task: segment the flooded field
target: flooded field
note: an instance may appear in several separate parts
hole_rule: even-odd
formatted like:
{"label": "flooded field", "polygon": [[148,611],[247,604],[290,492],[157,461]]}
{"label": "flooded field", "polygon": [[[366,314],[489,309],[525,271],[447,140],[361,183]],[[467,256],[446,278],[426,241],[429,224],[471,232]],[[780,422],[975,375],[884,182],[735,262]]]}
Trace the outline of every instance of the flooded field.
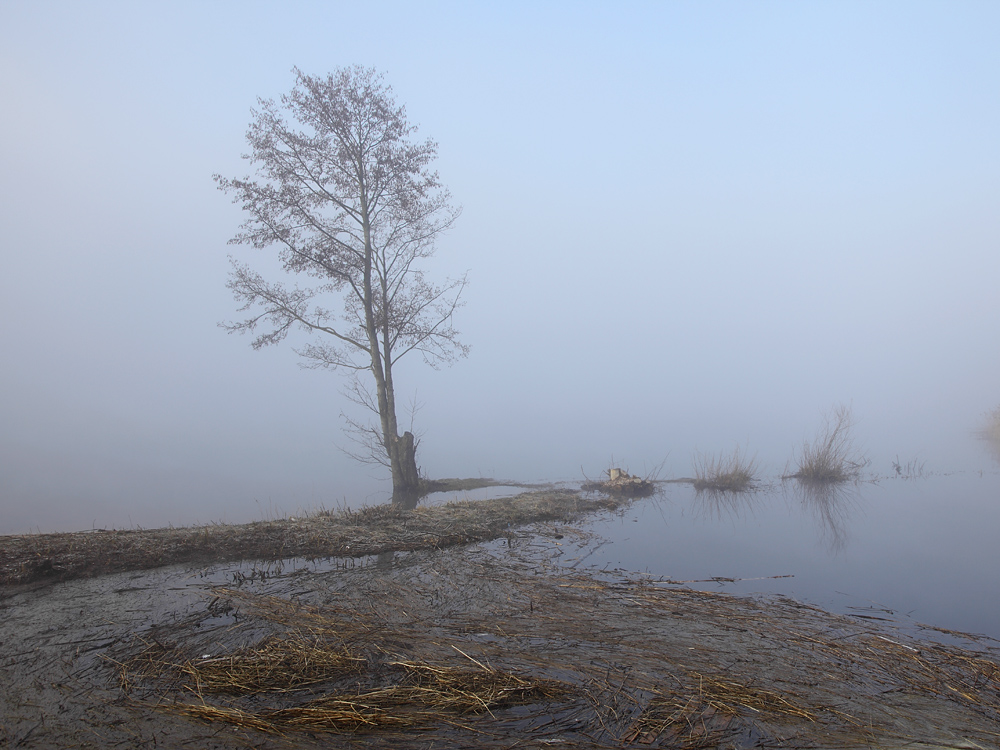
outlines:
{"label": "flooded field", "polygon": [[[742,493],[698,491],[688,482],[660,481],[657,496],[632,503],[616,515],[603,515],[583,526],[599,539],[579,564],[599,570],[615,569],[678,581],[703,590],[742,594],[771,593],[794,597],[834,612],[896,623],[917,633],[925,626],[984,634],[1000,640],[1000,599],[994,595],[996,570],[1000,569],[1000,546],[995,543],[996,530],[1000,528],[1000,471],[995,468],[929,473],[914,462],[889,475],[863,474],[858,480],[817,486],[780,478],[761,481],[756,490]],[[488,500],[521,492],[511,485],[432,495],[426,503],[436,505],[457,499]],[[563,486],[579,488],[580,482],[566,482]]]}
{"label": "flooded field", "polygon": [[[515,737],[528,747],[799,748],[986,748],[1000,741],[1000,607],[992,592],[1000,555],[993,539],[1000,524],[1000,471],[929,474],[911,468],[893,475],[820,485],[789,479],[756,482],[751,493],[699,491],[687,480],[658,482],[656,495],[630,501],[553,485],[526,495],[516,484],[457,489],[427,497],[416,510],[387,506],[230,526],[7,538],[0,595],[0,744],[19,747],[195,746],[276,748],[345,746],[406,748],[507,747]],[[157,568],[157,554],[176,563]]]}
{"label": "flooded field", "polygon": [[1000,567],[1000,546],[993,541],[1000,526],[1000,472],[965,472],[912,479],[891,478],[830,486],[824,490],[810,489],[793,480],[774,483],[757,492],[735,495],[695,491],[689,484],[668,484],[659,498],[634,504],[618,518],[604,518],[587,526],[610,541],[587,561],[591,565],[637,571],[676,580],[702,581],[690,584],[704,589],[740,593],[765,592],[786,594],[837,612],[985,634],[1000,639],[1000,598],[995,596],[996,572]]}
{"label": "flooded field", "polygon": [[727,748],[986,748],[1000,738],[1000,652],[989,639],[964,638],[959,645],[915,638],[882,622],[835,615],[787,598],[735,596],[659,582],[648,576],[586,568],[607,544],[572,525],[543,523],[491,542],[373,557],[174,566],[141,573],[119,573],[23,591],[0,600],[0,639],[5,649],[0,671],[0,742],[12,747],[130,747],[303,748],[339,746],[374,748],[585,747]]}

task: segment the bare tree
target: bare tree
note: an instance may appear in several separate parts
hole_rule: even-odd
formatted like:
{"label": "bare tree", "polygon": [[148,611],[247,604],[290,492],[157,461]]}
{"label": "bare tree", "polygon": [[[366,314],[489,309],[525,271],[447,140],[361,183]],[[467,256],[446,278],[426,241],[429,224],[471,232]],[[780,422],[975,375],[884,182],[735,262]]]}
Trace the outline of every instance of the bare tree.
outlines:
{"label": "bare tree", "polygon": [[230,194],[248,216],[230,243],[275,250],[285,271],[308,281],[290,286],[267,279],[234,258],[228,286],[249,317],[223,326],[231,332],[254,332],[254,349],[281,342],[293,327],[318,335],[298,351],[306,367],[346,370],[351,376],[346,395],[379,416],[377,424],[348,419],[348,427],[363,449],[355,457],[383,462],[391,469],[394,502],[411,501],[419,482],[415,458],[416,442],[410,430],[398,435],[393,367],[403,357],[416,351],[433,368],[468,354],[451,322],[466,282],[465,276],[438,286],[426,280],[418,264],[433,254],[435,239],[455,221],[461,210],[450,206],[450,195],[429,166],[436,157],[436,143],[411,141],[415,131],[380,74],[371,69],[353,67],[338,70],[325,78],[310,77],[295,68],[296,85],[278,101],[260,99],[246,136],[251,150],[244,157],[256,169],[256,178],[230,179],[215,175],[218,188]]}

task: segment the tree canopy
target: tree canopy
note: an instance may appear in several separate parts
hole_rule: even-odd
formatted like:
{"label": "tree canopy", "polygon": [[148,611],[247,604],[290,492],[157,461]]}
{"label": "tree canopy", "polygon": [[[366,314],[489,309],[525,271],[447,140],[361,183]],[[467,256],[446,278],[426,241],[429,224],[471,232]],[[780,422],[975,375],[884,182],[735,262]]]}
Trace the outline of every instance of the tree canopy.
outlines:
{"label": "tree canopy", "polygon": [[375,70],[356,66],[337,70],[324,78],[308,76],[297,69],[294,89],[276,101],[259,99],[246,137],[251,151],[244,156],[256,173],[238,180],[215,175],[218,186],[240,204],[247,217],[230,243],[275,251],[285,272],[298,280],[292,285],[268,279],[234,257],[228,285],[247,317],[223,325],[231,332],[252,333],[254,349],[277,344],[295,327],[315,335],[297,349],[305,366],[346,371],[350,375],[346,395],[378,415],[378,423],[364,424],[348,417],[348,428],[363,449],[355,457],[383,462],[392,470],[394,499],[406,499],[416,491],[415,441],[411,433],[398,434],[393,366],[403,357],[417,351],[431,367],[446,364],[468,353],[451,321],[466,284],[465,276],[436,285],[426,278],[419,264],[433,254],[437,237],[454,223],[461,213],[431,167],[438,150],[433,140],[413,141],[416,128],[408,122],[404,106],[396,105],[391,88]]}

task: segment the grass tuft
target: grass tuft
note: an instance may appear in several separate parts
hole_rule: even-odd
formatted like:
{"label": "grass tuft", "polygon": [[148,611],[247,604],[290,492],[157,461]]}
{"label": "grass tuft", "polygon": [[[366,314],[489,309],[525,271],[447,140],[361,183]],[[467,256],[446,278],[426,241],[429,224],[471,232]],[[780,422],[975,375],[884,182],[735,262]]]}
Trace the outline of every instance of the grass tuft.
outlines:
{"label": "grass tuft", "polygon": [[721,456],[701,454],[696,455],[693,468],[695,475],[693,486],[698,491],[706,490],[737,493],[752,490],[757,483],[758,466],[755,457],[750,457],[737,446],[731,456]]}
{"label": "grass tuft", "polygon": [[825,425],[814,441],[804,443],[797,472],[788,476],[809,482],[820,483],[836,483],[857,479],[862,469],[869,464],[869,460],[857,451],[852,433],[855,422],[850,406],[840,405],[826,419]]}
{"label": "grass tuft", "polygon": [[892,463],[893,469],[897,478],[908,479],[916,479],[925,477],[925,466],[926,462],[918,459],[914,459],[904,464],[902,463],[897,455],[896,459]]}

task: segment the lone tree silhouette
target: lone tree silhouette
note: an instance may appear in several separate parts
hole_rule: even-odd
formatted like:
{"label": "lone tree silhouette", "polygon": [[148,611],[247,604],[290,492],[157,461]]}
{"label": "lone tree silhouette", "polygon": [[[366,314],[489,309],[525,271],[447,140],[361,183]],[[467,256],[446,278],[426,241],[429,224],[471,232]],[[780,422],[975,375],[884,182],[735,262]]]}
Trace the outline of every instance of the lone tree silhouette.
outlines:
{"label": "lone tree silhouette", "polygon": [[451,322],[467,280],[464,275],[438,286],[426,280],[418,264],[433,254],[436,237],[453,224],[460,212],[430,166],[436,157],[436,143],[410,140],[417,129],[408,122],[404,107],[396,104],[391,88],[375,70],[355,66],[338,70],[324,78],[308,76],[295,68],[296,85],[278,101],[259,99],[247,135],[251,153],[244,155],[257,174],[236,180],[214,175],[218,188],[230,194],[248,216],[230,243],[275,252],[285,271],[303,281],[290,286],[268,279],[233,258],[228,286],[248,317],[221,325],[231,332],[254,333],[254,349],[281,342],[293,327],[316,335],[298,351],[305,367],[342,370],[350,376],[344,395],[378,415],[378,421],[365,422],[344,416],[357,451],[347,452],[356,459],[384,464],[391,469],[394,502],[412,502],[419,487],[414,434],[398,431],[393,367],[403,357],[417,351],[432,368],[468,354]]}

